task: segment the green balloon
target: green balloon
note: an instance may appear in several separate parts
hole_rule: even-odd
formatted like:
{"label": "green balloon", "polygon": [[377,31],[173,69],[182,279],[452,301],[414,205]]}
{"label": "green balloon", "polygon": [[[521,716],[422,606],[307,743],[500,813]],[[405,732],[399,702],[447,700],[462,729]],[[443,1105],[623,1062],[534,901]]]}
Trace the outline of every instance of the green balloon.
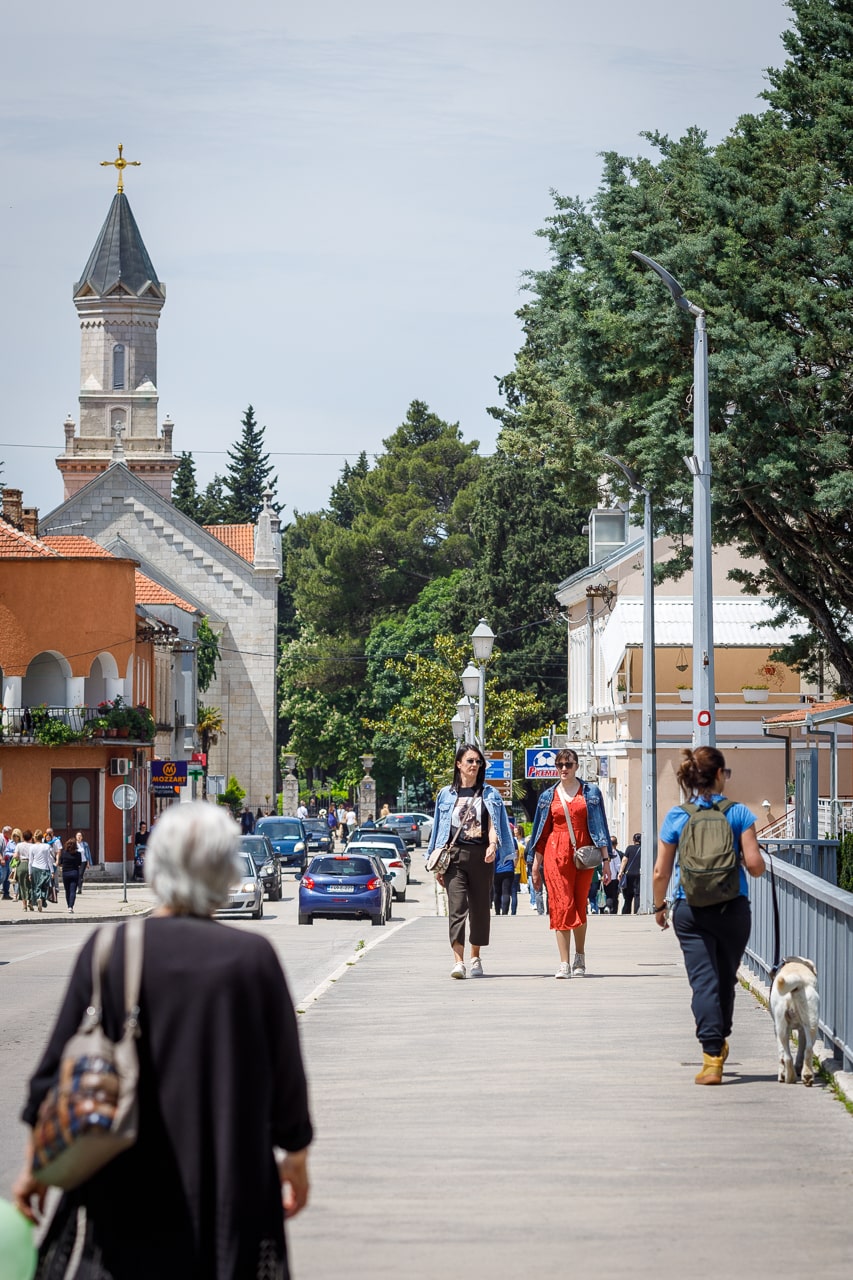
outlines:
{"label": "green balloon", "polygon": [[31,1280],[35,1274],[37,1263],[37,1252],[35,1247],[33,1226],[16,1207],[7,1201],[0,1199],[0,1280]]}

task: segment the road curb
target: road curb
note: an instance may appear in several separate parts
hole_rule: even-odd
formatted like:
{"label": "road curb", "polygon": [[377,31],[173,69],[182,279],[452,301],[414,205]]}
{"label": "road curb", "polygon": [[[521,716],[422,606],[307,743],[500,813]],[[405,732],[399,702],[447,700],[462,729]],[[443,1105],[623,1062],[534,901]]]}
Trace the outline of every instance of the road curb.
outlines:
{"label": "road curb", "polygon": [[72,925],[81,924],[96,924],[110,922],[120,922],[129,918],[147,917],[156,908],[152,905],[144,908],[109,914],[85,915],[79,914],[69,915],[67,911],[63,914],[27,913],[18,918],[0,920],[0,928],[6,927],[30,925],[65,924]]}
{"label": "road curb", "polygon": [[416,916],[400,922],[374,939],[352,954],[304,998],[297,1003],[296,1008],[297,1014],[305,1014],[322,996],[335,983],[351,968],[378,945],[391,937],[398,931],[410,925],[420,918]]}

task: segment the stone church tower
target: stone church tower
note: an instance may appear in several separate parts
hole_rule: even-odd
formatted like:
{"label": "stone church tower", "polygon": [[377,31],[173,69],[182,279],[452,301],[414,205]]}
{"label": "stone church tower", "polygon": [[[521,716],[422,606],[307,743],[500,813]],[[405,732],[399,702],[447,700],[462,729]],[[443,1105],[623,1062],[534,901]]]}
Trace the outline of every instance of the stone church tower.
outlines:
{"label": "stone church tower", "polygon": [[80,429],[69,416],[65,423],[65,450],[55,459],[64,481],[64,499],[68,499],[115,460],[125,464],[167,500],[171,495],[172,476],[180,463],[172,448],[173,423],[166,419],[158,435],[157,338],[159,314],[165,300],[165,286],[158,278],[121,185],[73,294],[81,329],[81,377],[79,401]]}

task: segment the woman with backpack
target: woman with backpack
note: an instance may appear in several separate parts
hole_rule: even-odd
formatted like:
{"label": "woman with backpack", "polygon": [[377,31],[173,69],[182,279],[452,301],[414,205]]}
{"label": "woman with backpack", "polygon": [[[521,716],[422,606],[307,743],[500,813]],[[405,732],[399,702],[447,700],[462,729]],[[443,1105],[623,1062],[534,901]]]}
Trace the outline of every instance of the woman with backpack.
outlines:
{"label": "woman with backpack", "polygon": [[689,802],[671,809],[661,825],[658,854],[653,873],[653,912],[662,930],[668,928],[665,894],[678,853],[672,915],[673,925],[681,947],[692,992],[692,1008],[703,1053],[703,1069],[695,1076],[695,1084],[720,1085],[731,1033],[738,968],[750,935],[751,919],[746,873],[758,878],[766,868],[755,834],[756,817],[745,805],[725,799],[724,788],[731,775],[721,751],[706,746],[684,751],[677,779]]}

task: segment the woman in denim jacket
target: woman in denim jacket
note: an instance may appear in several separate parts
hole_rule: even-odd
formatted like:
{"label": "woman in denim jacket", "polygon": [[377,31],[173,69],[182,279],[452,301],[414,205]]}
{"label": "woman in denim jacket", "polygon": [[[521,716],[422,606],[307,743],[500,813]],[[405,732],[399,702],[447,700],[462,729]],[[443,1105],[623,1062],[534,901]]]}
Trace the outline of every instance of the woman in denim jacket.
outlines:
{"label": "woman in denim jacket", "polygon": [[479,950],[489,943],[494,868],[496,856],[515,856],[515,846],[502,798],[496,789],[484,783],[486,759],[477,746],[467,743],[456,752],[453,783],[439,792],[427,856],[436,847],[440,849],[456,837],[450,863],[443,875],[436,873],[436,878],[447,890],[450,940],[455,962],[450,976],[461,980],[467,976],[464,955],[466,919],[470,930],[471,978],[484,976]]}
{"label": "woman in denim jacket", "polygon": [[[535,888],[541,890],[543,873],[548,892],[550,927],[556,932],[560,962],[554,978],[563,979],[585,976],[585,944],[588,896],[594,870],[576,868],[574,861],[574,849],[594,844],[603,851],[602,879],[605,885],[611,880],[609,861],[612,848],[601,792],[597,786],[577,779],[578,756],[571,748],[557,752],[556,762],[561,781],[540,794],[528,848],[534,851],[532,874]],[[570,967],[570,944],[573,937],[575,946],[574,964]],[[574,842],[569,831],[567,818],[571,820]]]}

